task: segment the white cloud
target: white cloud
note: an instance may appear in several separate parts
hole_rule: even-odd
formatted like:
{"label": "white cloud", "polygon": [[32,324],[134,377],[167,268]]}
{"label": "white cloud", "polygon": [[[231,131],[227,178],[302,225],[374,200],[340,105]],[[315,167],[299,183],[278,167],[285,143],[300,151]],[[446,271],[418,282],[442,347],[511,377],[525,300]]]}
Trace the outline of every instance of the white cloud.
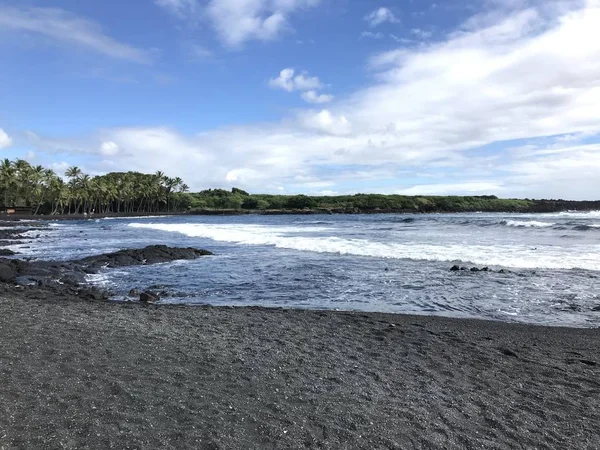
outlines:
{"label": "white cloud", "polygon": [[435,184],[419,185],[406,189],[402,189],[394,192],[401,195],[494,195],[501,194],[504,188],[501,184],[493,183],[485,181],[471,181],[469,182],[457,183]]}
{"label": "white cloud", "polygon": [[384,37],[383,33],[379,32],[376,33],[368,31],[362,31],[360,37],[363,38],[381,39]]}
{"label": "white cloud", "polygon": [[[193,189],[237,185],[247,190],[276,192],[282,186],[287,192],[332,190],[347,192],[347,186],[361,181],[356,190],[369,191],[386,179],[386,190],[422,193],[498,193],[504,196],[583,198],[597,197],[600,190],[600,144],[579,145],[565,135],[587,136],[586,141],[600,140],[600,124],[597,113],[600,102],[600,39],[592,39],[600,22],[600,3],[588,1],[585,8],[551,14],[533,9],[504,13],[495,19],[450,35],[445,41],[379,54],[370,63],[376,77],[372,85],[339,99],[328,109],[295,111],[279,122],[223,128],[187,136],[165,127],[109,129],[89,138],[88,147],[54,142],[48,147],[100,153],[101,143],[112,141],[122,150],[113,158],[123,170],[162,171],[183,177]],[[276,87],[291,91],[296,90],[293,72],[286,72]],[[510,140],[518,140],[512,147],[522,146],[520,151],[510,150]],[[538,137],[561,136],[553,141]]]}
{"label": "white cloud", "polygon": [[430,31],[425,30],[418,28],[414,28],[410,30],[410,33],[420,39],[427,39],[431,37],[433,33]]}
{"label": "white cloud", "polygon": [[343,115],[337,116],[331,113],[331,111],[325,109],[317,113],[311,111],[301,114],[300,118],[301,124],[307,128],[328,134],[341,136],[350,134],[352,130],[351,122]]}
{"label": "white cloud", "polygon": [[269,86],[275,89],[282,89],[290,92],[298,90],[309,90],[321,88],[322,84],[318,77],[312,77],[305,73],[295,75],[295,70],[291,68],[286,68],[280,71],[279,77],[269,80]]}
{"label": "white cloud", "polygon": [[385,7],[381,7],[368,14],[365,18],[366,21],[369,22],[370,26],[375,27],[385,22],[396,23],[400,21],[391,10]]}
{"label": "white cloud", "polygon": [[393,39],[395,41],[399,43],[406,44],[411,44],[416,42],[415,40],[411,39],[398,37],[397,35],[393,34],[389,34],[389,37]]}
{"label": "white cloud", "polygon": [[100,152],[102,155],[109,156],[113,156],[118,154],[120,149],[119,148],[119,147],[115,142],[111,141],[106,141],[101,144],[100,148]]}
{"label": "white cloud", "polygon": [[67,162],[63,161],[60,162],[52,163],[47,166],[52,170],[58,175],[64,179],[65,177],[65,173],[72,165]]}
{"label": "white cloud", "polygon": [[240,46],[248,40],[270,41],[281,35],[286,29],[290,29],[289,18],[291,14],[299,10],[316,6],[320,0],[210,0],[207,9],[207,13],[218,35],[225,45],[235,48]]}
{"label": "white cloud", "polygon": [[0,149],[7,148],[11,146],[12,144],[12,138],[10,138],[6,132],[1,128],[0,129]]}
{"label": "white cloud", "polygon": [[334,95],[324,94],[318,94],[315,90],[311,90],[301,94],[302,99],[309,103],[314,104],[322,104],[331,102],[334,98]]}
{"label": "white cloud", "polygon": [[0,5],[0,29],[21,31],[40,34],[60,42],[88,49],[100,54],[114,58],[127,60],[139,63],[149,63],[151,58],[147,51],[122,43],[104,34],[100,26],[94,22],[57,8],[17,8]]}

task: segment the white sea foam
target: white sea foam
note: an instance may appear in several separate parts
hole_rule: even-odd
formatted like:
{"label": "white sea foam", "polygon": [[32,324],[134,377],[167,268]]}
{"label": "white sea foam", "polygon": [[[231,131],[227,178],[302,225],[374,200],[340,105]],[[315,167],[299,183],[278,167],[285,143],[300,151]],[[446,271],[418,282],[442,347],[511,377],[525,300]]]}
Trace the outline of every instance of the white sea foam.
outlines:
{"label": "white sea foam", "polygon": [[100,219],[103,220],[117,220],[121,219],[132,220],[138,220],[149,219],[164,218],[171,217],[173,216],[161,215],[153,215],[151,216],[146,216],[126,217],[127,216],[119,217],[104,217]]}
{"label": "white sea foam", "polygon": [[249,245],[262,245],[304,251],[384,258],[456,262],[460,261],[477,265],[523,268],[571,269],[576,268],[592,270],[600,270],[600,245],[590,246],[579,249],[548,246],[536,248],[525,245],[479,245],[456,243],[447,243],[433,244],[426,242],[384,243],[361,239],[342,238],[335,236],[311,236],[311,231],[325,232],[336,229],[296,227],[229,224],[150,224],[130,223],[130,227],[168,232],[176,232],[191,237],[207,238],[217,241]]}
{"label": "white sea foam", "polygon": [[555,223],[535,221],[525,221],[511,220],[507,220],[509,221],[504,221],[500,222],[507,226],[514,227],[537,228],[541,228],[552,227]]}
{"label": "white sea foam", "polygon": [[588,218],[590,219],[593,218],[600,218],[600,211],[569,211],[565,212],[561,212],[556,214],[556,215],[564,217]]}

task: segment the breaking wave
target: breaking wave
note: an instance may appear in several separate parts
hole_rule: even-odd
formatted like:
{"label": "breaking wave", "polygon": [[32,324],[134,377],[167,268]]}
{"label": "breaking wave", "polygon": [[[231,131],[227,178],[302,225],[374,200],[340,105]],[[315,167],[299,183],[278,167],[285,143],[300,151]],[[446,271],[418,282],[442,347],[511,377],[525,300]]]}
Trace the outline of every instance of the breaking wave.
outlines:
{"label": "breaking wave", "polygon": [[[575,269],[598,270],[600,266],[600,254],[591,248],[587,251],[567,253],[564,249],[551,246],[537,247],[516,244],[504,245],[481,245],[458,243],[390,242],[381,242],[365,239],[344,238],[332,235],[337,231],[333,228],[229,224],[167,223],[150,224],[146,223],[129,223],[129,227],[182,234],[191,237],[204,238],[243,245],[272,246],[278,248],[301,251],[393,259],[402,259],[468,263],[472,264],[529,269]],[[330,235],[317,235],[326,233]]]}
{"label": "breaking wave", "polygon": [[553,223],[536,221],[530,221],[508,220],[503,220],[499,224],[511,227],[526,228],[545,228],[553,226],[557,224]]}

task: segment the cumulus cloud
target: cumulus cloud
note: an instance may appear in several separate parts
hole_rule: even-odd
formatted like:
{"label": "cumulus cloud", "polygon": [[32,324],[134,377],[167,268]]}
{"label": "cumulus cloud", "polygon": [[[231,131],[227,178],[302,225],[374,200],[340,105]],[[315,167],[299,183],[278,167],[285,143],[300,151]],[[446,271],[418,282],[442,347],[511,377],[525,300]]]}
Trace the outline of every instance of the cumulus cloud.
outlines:
{"label": "cumulus cloud", "polygon": [[391,10],[385,7],[381,7],[369,13],[364,19],[371,25],[369,26],[375,27],[383,23],[388,22],[393,23],[397,23],[400,21]]}
{"label": "cumulus cloud", "polygon": [[102,155],[109,156],[113,156],[119,153],[119,147],[115,142],[111,141],[106,141],[101,144],[100,148],[100,152]]}
{"label": "cumulus cloud", "polygon": [[0,149],[9,148],[12,144],[12,140],[5,131],[1,128],[0,129]]}
{"label": "cumulus cloud", "polygon": [[308,103],[315,104],[322,104],[331,102],[335,96],[327,94],[318,94],[315,90],[311,90],[301,94],[302,99]]}
{"label": "cumulus cloud", "polygon": [[0,30],[21,31],[43,35],[59,42],[84,48],[109,57],[140,63],[149,63],[151,59],[149,52],[120,42],[106,35],[98,24],[89,20],[58,8],[40,8],[32,7],[18,8],[0,5]]}
{"label": "cumulus cloud", "polygon": [[325,109],[315,113],[311,111],[301,114],[300,117],[301,124],[307,128],[328,134],[341,136],[351,134],[352,128],[350,121],[345,116],[332,114],[332,112],[326,109]]}
{"label": "cumulus cloud", "polygon": [[284,68],[280,73],[278,77],[269,80],[269,87],[276,89],[282,89],[289,92],[300,90],[309,90],[321,88],[322,84],[318,77],[312,77],[305,73],[295,75],[295,70],[291,68]]}
{"label": "cumulus cloud", "polygon": [[[600,40],[594,39],[600,19],[600,3],[589,0],[583,6],[541,11],[545,6],[499,12],[494,19],[474,17],[444,41],[377,54],[368,62],[375,78],[370,86],[338,99],[329,109],[294,111],[278,122],[223,128],[188,136],[165,127],[109,129],[90,137],[89,152],[99,153],[102,142],[114,142],[121,150],[113,159],[125,170],[163,171],[181,176],[195,189],[235,184],[248,190],[276,192],[282,186],[287,192],[332,190],[347,192],[349,185],[360,191],[372,191],[385,180],[386,192],[437,193],[497,193],[504,196],[584,198],[597,197],[600,190],[600,128],[597,113],[600,96]],[[295,72],[284,72],[275,86],[288,91],[317,89],[296,89]],[[80,145],[61,144],[60,148],[80,149]],[[586,142],[579,144],[578,136],[586,136]]]}
{"label": "cumulus cloud", "polygon": [[233,48],[241,46],[245,41],[252,40],[268,41],[274,39],[283,33],[286,29],[290,29],[289,19],[291,15],[299,10],[316,6],[320,0],[210,0],[207,9],[207,14],[210,19],[215,30],[224,44]]}

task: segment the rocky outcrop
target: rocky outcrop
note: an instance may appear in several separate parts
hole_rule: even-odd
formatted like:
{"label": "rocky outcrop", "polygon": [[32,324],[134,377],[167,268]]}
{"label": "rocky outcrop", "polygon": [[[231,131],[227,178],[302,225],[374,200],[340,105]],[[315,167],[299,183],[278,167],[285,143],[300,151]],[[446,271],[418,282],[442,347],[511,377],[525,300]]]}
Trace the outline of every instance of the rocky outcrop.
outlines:
{"label": "rocky outcrop", "polygon": [[[105,300],[109,298],[109,294],[106,290],[89,285],[86,280],[86,275],[96,273],[103,268],[107,267],[111,268],[138,265],[156,264],[178,260],[192,260],[205,255],[212,255],[210,251],[192,248],[175,248],[162,245],[156,245],[140,249],[129,249],[107,254],[88,257],[80,260],[67,262],[45,261],[27,261],[16,259],[0,258],[0,294],[15,289],[25,290],[29,295],[42,297],[49,300],[70,297],[92,300]],[[132,290],[130,294],[144,302],[152,303],[160,300],[160,295],[150,290],[146,291]]]}
{"label": "rocky outcrop", "polygon": [[[488,267],[479,268],[477,267],[471,267],[470,269],[466,267],[462,267],[458,265],[455,265],[450,268],[450,271],[457,272],[455,271],[460,271],[481,272],[494,272]],[[505,273],[505,269],[501,269],[498,273]]]}
{"label": "rocky outcrop", "polygon": [[202,256],[213,255],[210,251],[192,248],[187,248],[169,247],[165,245],[154,245],[139,249],[131,249],[121,250],[113,253],[87,257],[76,262],[86,267],[97,268],[105,267],[112,268],[137,265],[145,265],[161,263],[179,260],[191,260],[196,259]]}

